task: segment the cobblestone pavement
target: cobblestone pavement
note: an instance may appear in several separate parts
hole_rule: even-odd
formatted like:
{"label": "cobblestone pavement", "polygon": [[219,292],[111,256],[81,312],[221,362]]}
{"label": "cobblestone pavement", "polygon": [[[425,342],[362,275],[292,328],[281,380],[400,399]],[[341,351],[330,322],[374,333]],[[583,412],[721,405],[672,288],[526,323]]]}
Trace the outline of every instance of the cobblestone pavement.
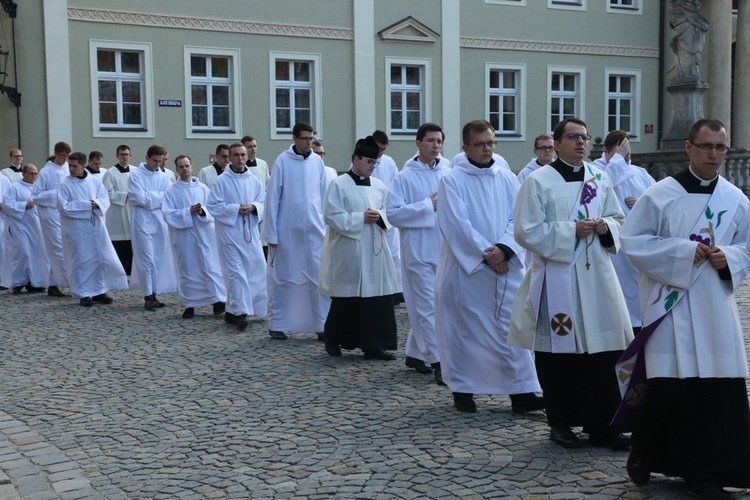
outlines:
{"label": "cobblestone pavement", "polygon": [[[381,499],[448,498],[474,499],[507,497],[528,499],[619,498],[685,498],[684,483],[657,475],[647,487],[637,488],[628,481],[624,471],[627,453],[591,447],[568,451],[550,443],[543,414],[513,416],[508,397],[477,396],[478,414],[462,414],[453,409],[449,390],[403,366],[403,346],[408,328],[404,306],[397,307],[401,353],[397,362],[364,361],[357,352],[331,359],[312,335],[293,334],[285,343],[269,339],[265,322],[257,322],[241,334],[210,314],[210,307],[198,309],[195,319],[183,320],[176,295],[159,297],[169,304],[156,312],[146,312],[136,291],[116,292],[114,305],[82,308],[71,298],[56,299],[41,295],[0,294],[0,381],[0,484],[0,499],[107,498],[377,498]],[[750,328],[750,285],[742,285],[739,302],[747,332]]]}

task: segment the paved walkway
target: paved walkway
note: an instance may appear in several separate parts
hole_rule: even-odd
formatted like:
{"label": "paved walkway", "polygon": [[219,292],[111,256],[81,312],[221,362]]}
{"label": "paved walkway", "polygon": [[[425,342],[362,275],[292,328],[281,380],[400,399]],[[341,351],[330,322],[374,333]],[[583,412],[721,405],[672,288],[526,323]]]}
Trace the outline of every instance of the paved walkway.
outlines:
{"label": "paved walkway", "polygon": [[[682,482],[657,476],[648,487],[637,488],[627,480],[624,469],[627,453],[587,447],[568,451],[550,443],[543,414],[514,416],[507,397],[477,396],[479,413],[466,415],[453,410],[450,390],[403,366],[403,353],[396,362],[364,361],[358,353],[330,359],[312,335],[293,335],[286,343],[268,339],[266,323],[256,323],[240,335],[203,307],[192,320],[183,320],[175,295],[159,297],[169,305],[155,312],[146,312],[136,292],[116,292],[114,305],[83,309],[71,298],[55,299],[42,295],[0,295],[0,499],[147,498],[377,498],[381,499],[450,498],[473,499],[510,497],[526,499],[625,498],[683,498],[688,495]],[[739,296],[745,328],[750,331],[750,285],[744,285]],[[402,349],[408,328],[404,306],[397,308]]]}

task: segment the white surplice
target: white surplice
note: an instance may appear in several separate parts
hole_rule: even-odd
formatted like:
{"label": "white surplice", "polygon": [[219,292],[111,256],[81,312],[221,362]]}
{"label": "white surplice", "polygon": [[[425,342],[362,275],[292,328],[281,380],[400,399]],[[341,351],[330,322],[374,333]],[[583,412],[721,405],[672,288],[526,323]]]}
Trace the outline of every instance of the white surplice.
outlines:
{"label": "white surplice", "polygon": [[[672,177],[661,181],[643,193],[629,215],[620,234],[623,248],[628,258],[641,271],[639,278],[641,305],[645,308],[649,293],[656,283],[690,289],[657,327],[645,346],[646,371],[648,378],[661,377],[675,378],[748,377],[748,370],[738,310],[733,294],[750,270],[750,256],[746,244],[750,230],[750,204],[744,195],[740,196],[741,203],[731,220],[722,220],[721,224],[731,224],[716,245],[725,255],[732,280],[722,280],[714,268],[708,264],[694,283],[689,285],[696,270],[694,259],[697,243],[688,238],[695,224],[705,209],[711,194],[689,193]],[[728,189],[735,189],[727,184]]]}
{"label": "white surplice", "polygon": [[[571,289],[577,353],[593,353],[622,350],[631,342],[633,335],[626,304],[609,255],[620,250],[619,229],[624,218],[608,176],[603,172],[597,183],[600,200],[598,213],[589,216],[604,218],[615,244],[611,247],[603,248],[598,235],[594,234],[587,239],[591,243],[586,252],[582,251],[571,271]],[[576,222],[569,220],[573,208],[578,205],[582,182],[566,182],[554,167],[547,165],[531,174],[520,187],[515,206],[515,239],[525,248],[542,258],[561,263],[571,263],[576,245]],[[546,288],[543,292],[538,319],[530,295],[532,268],[527,273],[519,289],[513,310],[509,340],[512,344],[542,352],[552,352],[551,330],[547,309]],[[559,282],[556,286],[567,286]],[[585,179],[590,178],[587,170]]]}
{"label": "white surplice", "polygon": [[[211,190],[207,202],[208,209],[215,219],[215,226],[219,256],[227,292],[226,311],[235,315],[245,314],[265,317],[267,311],[266,266],[258,230],[258,222],[263,219],[265,192],[257,178],[247,169],[240,173],[236,173],[228,166],[218,178]],[[254,204],[257,213],[246,215],[238,214],[241,204]]]}
{"label": "white surplice", "polygon": [[68,274],[63,253],[59,211],[57,205],[57,192],[60,184],[69,174],[68,163],[66,162],[61,166],[49,160],[40,171],[32,190],[32,197],[37,205],[44,238],[44,243],[50,265],[49,286],[68,287]]}
{"label": "white surplice", "polygon": [[168,228],[161,210],[162,199],[166,190],[171,184],[166,174],[159,169],[151,171],[143,163],[131,173],[128,184],[128,200],[131,205],[131,234],[133,253],[133,267],[131,275],[131,288],[141,290],[146,297],[155,294],[176,292],[177,287],[174,263],[169,239]]}
{"label": "white surplice", "polygon": [[323,162],[320,156],[311,152],[306,158],[298,154],[291,147],[279,155],[273,165],[266,195],[261,238],[269,243],[268,264],[269,326],[271,330],[315,333],[322,332],[331,301],[318,292],[318,277],[325,227],[323,220],[323,206],[328,183]]}
{"label": "white surplice", "polygon": [[50,273],[49,260],[45,249],[42,231],[38,213],[38,207],[27,208],[27,202],[32,199],[32,184],[21,181],[12,183],[3,199],[3,212],[6,217],[8,228],[6,247],[8,258],[9,271],[4,273],[2,285],[8,288],[30,284],[35,287],[47,287]]}
{"label": "white surplice", "polygon": [[[524,250],[513,239],[513,204],[518,187],[517,177],[506,167],[506,161],[495,162],[488,168],[475,167],[465,158],[458,161],[452,170],[440,182],[438,193],[438,224],[442,238],[435,285],[435,324],[443,379],[453,392],[489,394],[522,394],[540,390],[531,351],[508,345],[507,337],[512,303],[524,273]],[[485,249],[496,244],[503,244],[513,251],[508,273],[498,274],[484,261]]]}
{"label": "white surplice", "polygon": [[434,297],[435,279],[440,243],[440,232],[437,225],[437,216],[430,196],[437,193],[439,182],[451,169],[439,162],[433,169],[413,158],[405,163],[403,168],[395,177],[389,188],[387,215],[390,223],[399,228],[403,285],[403,290],[409,321],[411,326],[405,348],[405,355],[419,359],[431,364],[439,361],[439,357],[434,324]]}
{"label": "white surplice", "polygon": [[259,180],[263,188],[266,189],[268,185],[270,177],[269,167],[266,161],[262,159],[255,157],[256,165],[254,166],[248,166],[248,168],[253,175]]}
{"label": "white surplice", "polygon": [[536,157],[530,160],[518,173],[517,175],[519,183],[523,183],[524,180],[533,172],[537,170],[542,167],[538,162]]}
{"label": "white surplice", "polygon": [[[403,291],[403,284],[401,260],[400,240],[399,231],[397,227],[391,227],[387,233],[386,237],[393,259],[399,291]],[[395,162],[390,156],[383,154],[380,158],[378,164],[372,173],[370,177],[380,179],[388,189],[399,171]]]}
{"label": "white surplice", "polygon": [[129,172],[121,172],[116,165],[107,170],[102,178],[102,182],[108,194],[111,204],[110,208],[107,212],[105,219],[110,238],[114,241],[123,241],[131,239],[131,229],[130,225],[131,213],[130,205],[127,201],[129,177],[136,167],[129,166]]}
{"label": "white surplice", "polygon": [[[104,216],[110,205],[108,194],[101,181],[85,171],[86,175],[83,179],[69,176],[61,183],[58,192],[58,207],[60,212],[63,249],[68,267],[71,293],[75,298],[92,297],[114,290],[127,289],[128,285],[126,274],[118,258],[106,229]],[[100,207],[93,210],[91,204],[92,199]]]}
{"label": "white surplice", "polygon": [[211,188],[220,174],[216,172],[216,168],[213,164],[204,167],[200,169],[198,176],[199,181],[203,183],[206,187]]}
{"label": "white surplice", "polygon": [[[627,163],[620,153],[615,153],[611,158],[605,169],[612,182],[614,190],[621,208],[627,219],[630,209],[625,202],[625,198],[632,196],[639,198],[646,189],[656,182],[644,168]],[[638,271],[628,260],[623,251],[610,256],[614,266],[628,307],[631,323],[634,327],[642,327],[641,310],[638,295]]]}
{"label": "white surplice", "polygon": [[[8,280],[7,276],[9,276],[9,265],[8,261],[9,257],[6,250],[7,230],[8,223],[7,219],[8,217],[0,209],[0,284]],[[6,194],[10,188],[11,182],[6,176],[0,175],[0,205],[2,204]]]}
{"label": "white surplice", "polygon": [[0,170],[0,174],[8,179],[11,183],[14,182],[22,180],[22,171],[20,170],[16,171],[14,168],[8,167]]}
{"label": "white surplice", "polygon": [[[323,247],[320,267],[319,292],[330,297],[377,297],[398,293],[398,286],[392,256],[384,234],[391,226],[387,218],[386,207],[388,191],[385,185],[378,179],[370,178],[371,186],[357,186],[349,173],[338,177],[329,187],[326,197],[324,216],[325,221],[328,226]],[[366,224],[364,218],[364,211],[369,208],[378,211],[386,229],[381,228],[378,224]]]}
{"label": "white surplice", "polygon": [[[178,290],[184,307],[197,307],[226,301],[226,288],[219,261],[214,220],[206,205],[210,190],[194,176],[190,182],[179,180],[166,189],[162,202],[162,210],[169,228],[170,240],[179,277]],[[190,207],[198,203],[202,205],[204,214],[191,214]]]}

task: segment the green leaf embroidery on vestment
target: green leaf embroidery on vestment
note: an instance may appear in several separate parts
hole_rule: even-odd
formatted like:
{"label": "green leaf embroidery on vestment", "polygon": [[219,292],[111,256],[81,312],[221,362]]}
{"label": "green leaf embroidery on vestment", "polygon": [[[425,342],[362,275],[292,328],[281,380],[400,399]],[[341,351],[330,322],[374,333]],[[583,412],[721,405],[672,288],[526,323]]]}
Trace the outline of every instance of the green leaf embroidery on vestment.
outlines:
{"label": "green leaf embroidery on vestment", "polygon": [[728,211],[726,210],[724,210],[720,212],[719,213],[717,216],[717,223],[716,228],[720,227],[722,215]]}
{"label": "green leaf embroidery on vestment", "polygon": [[669,311],[673,307],[677,300],[679,294],[677,290],[674,290],[668,294],[665,298],[665,311]]}
{"label": "green leaf embroidery on vestment", "polygon": [[601,178],[601,174],[597,173],[595,177],[596,177],[597,180],[601,180],[602,176]]}
{"label": "green leaf embroidery on vestment", "polygon": [[585,219],[585,214],[579,210],[577,216],[578,214],[578,219],[581,220]]}
{"label": "green leaf embroidery on vestment", "polygon": [[705,214],[708,219],[712,219],[713,218],[713,214],[709,206],[707,206],[705,212]]}

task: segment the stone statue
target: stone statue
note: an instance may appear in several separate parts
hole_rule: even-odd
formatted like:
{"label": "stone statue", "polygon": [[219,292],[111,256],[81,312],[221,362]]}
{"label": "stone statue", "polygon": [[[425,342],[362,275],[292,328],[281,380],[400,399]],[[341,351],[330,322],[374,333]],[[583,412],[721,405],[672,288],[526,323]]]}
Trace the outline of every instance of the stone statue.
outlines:
{"label": "stone statue", "polygon": [[670,0],[668,7],[668,20],[673,32],[673,36],[669,44],[676,56],[676,62],[670,69],[668,73],[668,80],[670,84],[702,82],[698,66],[701,60],[706,31],[709,25],[707,19],[700,13],[701,0]]}

